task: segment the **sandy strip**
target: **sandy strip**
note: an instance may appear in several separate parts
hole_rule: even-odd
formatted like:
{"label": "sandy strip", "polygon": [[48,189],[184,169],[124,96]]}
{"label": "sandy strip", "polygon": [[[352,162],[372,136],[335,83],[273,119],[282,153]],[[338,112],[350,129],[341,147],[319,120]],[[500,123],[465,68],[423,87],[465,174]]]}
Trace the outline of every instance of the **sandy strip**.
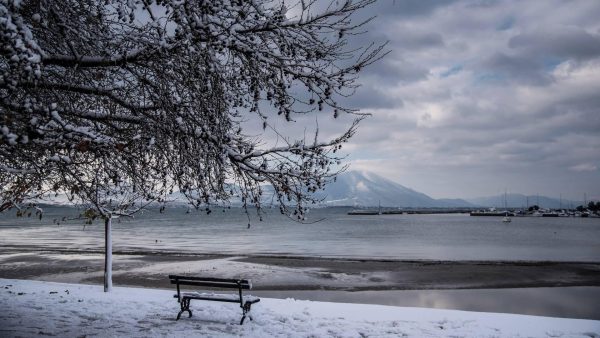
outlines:
{"label": "sandy strip", "polygon": [[[134,255],[115,254],[113,279],[115,284],[161,288],[170,288],[166,275],[171,273],[221,277],[238,277],[252,279],[255,290],[407,290],[505,288],[583,286],[600,286],[600,263],[580,262],[501,262],[358,260],[299,257],[190,255],[174,255],[152,254]],[[0,275],[4,278],[22,278],[61,282],[82,283],[98,283],[102,280],[103,258],[102,254],[45,252],[0,253]]]}

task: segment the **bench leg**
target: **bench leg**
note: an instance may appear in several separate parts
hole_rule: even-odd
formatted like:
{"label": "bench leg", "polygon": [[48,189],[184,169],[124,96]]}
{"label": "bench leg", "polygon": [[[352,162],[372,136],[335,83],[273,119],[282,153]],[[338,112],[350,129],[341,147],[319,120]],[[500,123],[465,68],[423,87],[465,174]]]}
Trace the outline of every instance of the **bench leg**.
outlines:
{"label": "bench leg", "polygon": [[193,317],[192,316],[192,312],[189,307],[190,305],[190,299],[184,298],[181,302],[181,309],[177,316],[177,319],[175,320],[179,320],[181,316],[182,313],[186,311],[189,313],[189,318]]}
{"label": "bench leg", "polygon": [[248,313],[250,312],[252,303],[247,302],[242,306],[243,314],[243,315],[240,322],[240,325],[243,325],[243,323],[246,317],[248,317],[251,321],[253,320],[250,314]]}
{"label": "bench leg", "polygon": [[240,322],[240,325],[243,325],[243,323],[246,317],[250,319],[251,321],[253,320],[252,316],[248,315],[243,315],[243,316]]}

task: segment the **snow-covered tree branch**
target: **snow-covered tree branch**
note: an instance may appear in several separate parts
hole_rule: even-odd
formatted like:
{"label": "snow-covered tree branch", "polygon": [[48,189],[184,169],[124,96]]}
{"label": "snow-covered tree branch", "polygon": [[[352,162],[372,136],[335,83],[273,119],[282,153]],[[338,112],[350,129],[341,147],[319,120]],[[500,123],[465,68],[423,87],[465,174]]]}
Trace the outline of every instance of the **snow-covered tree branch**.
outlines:
{"label": "snow-covered tree branch", "polygon": [[[0,204],[6,209],[50,192],[65,192],[72,200],[89,204],[97,216],[106,218],[135,211],[151,201],[164,202],[173,191],[181,191],[195,207],[227,201],[232,195],[240,195],[245,204],[260,206],[264,183],[272,184],[282,212],[293,212],[302,220],[307,203],[314,202],[311,193],[323,187],[342,167],[336,151],[353,135],[362,116],[340,100],[354,91],[359,70],[385,55],[383,46],[349,47],[346,37],[359,32],[365,22],[352,20],[353,15],[375,0],[315,1],[282,2],[267,0],[242,1],[108,0],[0,0]],[[277,118],[292,122],[294,114],[318,113],[355,114],[356,121],[338,137],[328,140],[283,139],[284,145],[269,147],[259,138],[246,134],[241,122],[254,119],[262,122],[265,129],[274,127],[270,120]]]}

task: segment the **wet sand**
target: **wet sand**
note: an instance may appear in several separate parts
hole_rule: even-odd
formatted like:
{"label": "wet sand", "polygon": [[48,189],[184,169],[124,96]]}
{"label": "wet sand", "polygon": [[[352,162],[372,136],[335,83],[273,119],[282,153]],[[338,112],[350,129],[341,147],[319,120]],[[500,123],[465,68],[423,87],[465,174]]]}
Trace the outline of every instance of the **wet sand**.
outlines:
{"label": "wet sand", "polygon": [[355,289],[366,290],[388,289],[394,290],[453,289],[504,288],[577,286],[600,286],[600,263],[564,262],[533,262],[437,261],[349,260],[338,260],[307,258],[250,257],[238,260],[245,262],[256,262],[270,265],[302,268],[307,267],[318,267],[334,273],[363,274],[375,274],[380,273],[389,276],[383,282],[373,278],[375,282],[381,282],[385,285],[360,287],[348,286]]}
{"label": "wet sand", "polygon": [[[600,287],[600,263],[581,262],[439,261],[373,260],[337,259],[310,257],[254,256],[185,255],[149,253],[139,254],[118,254],[114,254],[113,280],[116,285],[161,288],[171,288],[167,274],[186,274],[216,277],[247,278],[252,279],[254,290],[338,290],[342,291],[480,289],[585,286]],[[103,257],[101,253],[32,251],[26,252],[0,251],[0,278],[32,279],[62,282],[100,284],[103,278]]]}

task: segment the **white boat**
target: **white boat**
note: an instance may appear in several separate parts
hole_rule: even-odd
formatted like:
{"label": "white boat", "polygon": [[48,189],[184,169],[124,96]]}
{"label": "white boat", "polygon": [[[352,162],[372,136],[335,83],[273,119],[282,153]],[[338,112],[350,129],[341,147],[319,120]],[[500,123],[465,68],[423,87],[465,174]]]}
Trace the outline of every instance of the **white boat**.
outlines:
{"label": "white boat", "polygon": [[512,221],[510,217],[508,217],[507,201],[507,193],[505,189],[504,204],[505,214],[502,220],[503,223],[509,223]]}

